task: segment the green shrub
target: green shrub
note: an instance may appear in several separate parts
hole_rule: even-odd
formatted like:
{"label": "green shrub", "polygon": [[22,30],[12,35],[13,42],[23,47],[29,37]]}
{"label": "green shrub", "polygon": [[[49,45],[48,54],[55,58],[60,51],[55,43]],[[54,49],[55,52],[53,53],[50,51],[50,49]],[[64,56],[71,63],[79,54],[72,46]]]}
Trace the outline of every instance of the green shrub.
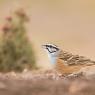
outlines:
{"label": "green shrub", "polygon": [[25,69],[23,68],[34,69],[36,68],[35,56],[34,53],[33,48],[30,43],[28,38],[26,34],[25,22],[29,20],[24,11],[22,9],[17,11],[13,14],[15,14],[14,17],[8,17],[6,18],[6,22],[3,28],[2,29],[2,37],[0,45],[0,71],[6,72],[11,71],[22,71]]}

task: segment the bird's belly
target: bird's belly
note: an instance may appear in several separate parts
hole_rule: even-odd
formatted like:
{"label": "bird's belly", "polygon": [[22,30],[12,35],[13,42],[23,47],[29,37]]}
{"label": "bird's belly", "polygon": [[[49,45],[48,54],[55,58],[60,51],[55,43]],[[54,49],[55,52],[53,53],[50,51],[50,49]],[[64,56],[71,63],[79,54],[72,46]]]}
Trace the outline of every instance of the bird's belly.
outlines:
{"label": "bird's belly", "polygon": [[59,59],[58,58],[55,66],[55,70],[56,69],[58,73],[65,74],[71,74],[77,72],[86,65],[65,65],[62,60]]}

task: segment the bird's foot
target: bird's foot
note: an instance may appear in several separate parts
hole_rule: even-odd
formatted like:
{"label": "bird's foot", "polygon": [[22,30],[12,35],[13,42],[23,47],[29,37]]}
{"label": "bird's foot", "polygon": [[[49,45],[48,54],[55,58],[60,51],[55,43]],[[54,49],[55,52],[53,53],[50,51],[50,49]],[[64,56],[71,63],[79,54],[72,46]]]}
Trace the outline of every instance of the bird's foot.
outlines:
{"label": "bird's foot", "polygon": [[78,78],[83,76],[83,73],[81,72],[77,72],[79,73],[73,73],[66,76],[66,78]]}

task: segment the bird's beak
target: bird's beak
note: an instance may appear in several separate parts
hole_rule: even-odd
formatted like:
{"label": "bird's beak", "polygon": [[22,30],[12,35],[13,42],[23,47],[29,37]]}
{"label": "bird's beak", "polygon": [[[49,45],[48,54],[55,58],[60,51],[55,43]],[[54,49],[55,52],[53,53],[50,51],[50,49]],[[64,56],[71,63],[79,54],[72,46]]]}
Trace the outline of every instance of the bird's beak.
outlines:
{"label": "bird's beak", "polygon": [[45,49],[46,49],[46,45],[42,45],[42,48]]}

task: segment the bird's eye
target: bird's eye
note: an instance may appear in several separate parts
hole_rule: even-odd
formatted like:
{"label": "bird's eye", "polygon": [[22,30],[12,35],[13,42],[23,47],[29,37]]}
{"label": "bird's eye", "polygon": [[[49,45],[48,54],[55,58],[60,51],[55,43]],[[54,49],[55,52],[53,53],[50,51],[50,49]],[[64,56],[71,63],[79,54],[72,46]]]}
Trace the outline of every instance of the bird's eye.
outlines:
{"label": "bird's eye", "polygon": [[47,48],[50,46],[46,45]]}
{"label": "bird's eye", "polygon": [[48,46],[51,48],[52,48],[52,46]]}

